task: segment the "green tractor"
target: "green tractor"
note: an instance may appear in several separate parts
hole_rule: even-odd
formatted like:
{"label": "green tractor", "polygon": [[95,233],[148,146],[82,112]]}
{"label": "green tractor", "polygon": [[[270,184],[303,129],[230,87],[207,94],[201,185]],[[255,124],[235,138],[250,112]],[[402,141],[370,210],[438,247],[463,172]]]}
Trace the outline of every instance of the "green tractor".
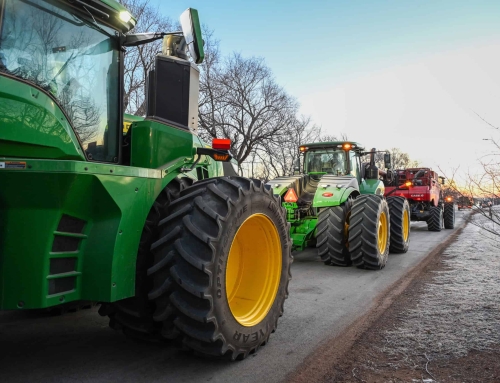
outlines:
{"label": "green tractor", "polygon": [[[360,268],[373,269],[382,269],[386,264],[389,252],[404,253],[409,249],[410,213],[408,201],[401,197],[384,198],[384,184],[393,172],[379,170],[375,164],[375,148],[367,153],[357,142],[332,142],[313,143],[300,146],[299,150],[303,160],[298,162],[294,170],[294,175],[277,178],[267,183],[267,187],[271,188],[274,194],[281,198],[282,206],[287,210],[287,219],[291,226],[291,233],[293,248],[300,251],[309,246],[316,246],[320,257],[326,265],[345,266],[354,265]],[[384,157],[385,166],[390,170],[391,164],[390,154],[386,153]],[[364,155],[370,155],[370,162],[361,162]]]}
{"label": "green tractor", "polygon": [[[109,316],[111,326],[133,336],[155,340],[172,339],[202,354],[242,359],[266,343],[282,313],[290,277],[291,247],[286,213],[274,195],[259,181],[232,176],[228,140],[215,140],[210,148],[197,135],[199,65],[205,56],[197,11],[189,8],[181,17],[182,32],[129,34],[137,20],[115,0],[0,0],[0,310],[44,309],[100,301],[100,314]],[[147,112],[145,117],[124,115],[124,53],[127,47],[144,44],[163,38],[163,50],[156,56],[154,69],[147,73]]]}

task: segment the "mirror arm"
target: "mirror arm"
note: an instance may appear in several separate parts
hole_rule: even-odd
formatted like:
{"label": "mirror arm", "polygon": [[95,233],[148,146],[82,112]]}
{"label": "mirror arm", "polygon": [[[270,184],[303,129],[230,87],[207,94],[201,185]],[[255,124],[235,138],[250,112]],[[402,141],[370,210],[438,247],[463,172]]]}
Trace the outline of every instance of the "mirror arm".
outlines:
{"label": "mirror arm", "polygon": [[141,45],[145,44],[161,39],[165,36],[170,35],[182,35],[182,31],[177,31],[173,32],[165,32],[153,33],[155,32],[145,33],[131,34],[125,35],[121,46],[128,47],[132,47]]}

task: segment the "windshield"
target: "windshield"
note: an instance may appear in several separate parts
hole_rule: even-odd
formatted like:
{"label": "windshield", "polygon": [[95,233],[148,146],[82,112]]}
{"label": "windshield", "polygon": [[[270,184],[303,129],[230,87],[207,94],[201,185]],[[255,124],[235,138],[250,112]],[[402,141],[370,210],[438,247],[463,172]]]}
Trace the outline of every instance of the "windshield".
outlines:
{"label": "windshield", "polygon": [[115,32],[104,26],[97,27],[93,21],[89,22],[48,1],[36,0],[5,0],[0,33],[0,70],[34,84],[51,94],[69,117],[75,131],[78,136],[89,159],[107,162],[116,162],[118,157],[117,132],[119,121],[119,57],[115,39],[110,37]]}
{"label": "windshield", "polygon": [[344,150],[335,150],[310,151],[306,153],[305,165],[306,167],[306,173],[325,173],[339,175],[343,175],[347,174],[346,153]]}

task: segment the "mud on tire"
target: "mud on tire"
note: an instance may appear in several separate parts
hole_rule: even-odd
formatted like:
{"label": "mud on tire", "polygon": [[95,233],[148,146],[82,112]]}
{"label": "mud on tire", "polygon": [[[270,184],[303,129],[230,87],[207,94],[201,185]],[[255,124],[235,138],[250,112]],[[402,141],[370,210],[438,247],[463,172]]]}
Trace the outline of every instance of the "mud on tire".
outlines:
{"label": "mud on tire", "polygon": [[390,216],[390,244],[389,251],[392,253],[407,253],[410,241],[410,207],[407,198],[395,196],[393,197],[388,197],[387,200]]}
{"label": "mud on tire", "polygon": [[125,335],[148,340],[157,340],[161,330],[161,325],[153,321],[153,315],[154,307],[148,299],[148,294],[153,286],[151,279],[147,275],[147,271],[153,264],[153,255],[150,251],[152,243],[156,241],[159,233],[158,228],[159,221],[167,214],[169,204],[175,199],[179,197],[181,191],[193,184],[193,180],[186,177],[173,179],[160,193],[147,216],[140,240],[136,264],[136,296],[112,303],[102,303],[99,312],[100,316],[109,316],[110,320],[109,324],[111,328],[123,331]]}
{"label": "mud on tire", "polygon": [[444,225],[445,229],[452,229],[454,228],[455,220],[455,211],[453,202],[445,202],[444,205]]}
{"label": "mud on tire", "polygon": [[386,201],[382,196],[376,195],[362,195],[357,197],[354,201],[351,212],[349,230],[349,248],[353,264],[359,268],[363,268],[376,270],[381,269],[385,266],[388,257],[390,240],[389,225],[389,209]]}
{"label": "mud on tire", "polygon": [[439,206],[431,206],[429,212],[429,217],[427,220],[428,230],[431,231],[440,232],[442,228],[443,218],[443,211],[441,207]]}
{"label": "mud on tire", "polygon": [[352,264],[348,246],[348,233],[346,229],[349,223],[349,219],[353,202],[349,199],[339,206],[330,207],[323,210],[319,213],[317,227],[317,243],[318,253],[322,260],[326,265],[343,266],[348,266]]}
{"label": "mud on tire", "polygon": [[180,197],[170,204],[168,216],[160,221],[161,236],[152,246],[155,262],[147,272],[155,284],[148,296],[156,307],[153,319],[162,325],[161,334],[166,337],[180,336],[183,345],[204,355],[225,356],[233,359],[243,359],[266,343],[277,326],[278,319],[282,314],[290,278],[291,244],[286,214],[276,197],[259,181],[236,177],[220,177],[198,182],[180,193]]}

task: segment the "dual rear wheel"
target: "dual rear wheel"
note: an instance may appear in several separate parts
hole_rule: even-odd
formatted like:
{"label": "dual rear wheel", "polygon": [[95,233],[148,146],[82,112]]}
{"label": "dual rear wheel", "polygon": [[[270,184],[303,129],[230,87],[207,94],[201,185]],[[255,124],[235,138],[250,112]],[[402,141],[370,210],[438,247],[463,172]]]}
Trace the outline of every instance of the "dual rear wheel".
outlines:
{"label": "dual rear wheel", "polygon": [[453,202],[445,202],[444,204],[440,204],[437,206],[431,206],[429,212],[429,216],[427,220],[428,230],[438,232],[442,230],[443,228],[448,229],[453,229],[455,226],[455,211]]}
{"label": "dual rear wheel", "polygon": [[319,213],[317,231],[317,242],[318,252],[322,260],[328,265],[347,266],[352,264],[360,268],[373,269],[382,269],[386,264],[389,252],[400,253],[407,252],[409,244],[410,222],[410,211],[408,201],[401,197],[391,197],[386,200],[380,195],[360,195],[355,200],[349,199],[342,205],[325,209]]}

